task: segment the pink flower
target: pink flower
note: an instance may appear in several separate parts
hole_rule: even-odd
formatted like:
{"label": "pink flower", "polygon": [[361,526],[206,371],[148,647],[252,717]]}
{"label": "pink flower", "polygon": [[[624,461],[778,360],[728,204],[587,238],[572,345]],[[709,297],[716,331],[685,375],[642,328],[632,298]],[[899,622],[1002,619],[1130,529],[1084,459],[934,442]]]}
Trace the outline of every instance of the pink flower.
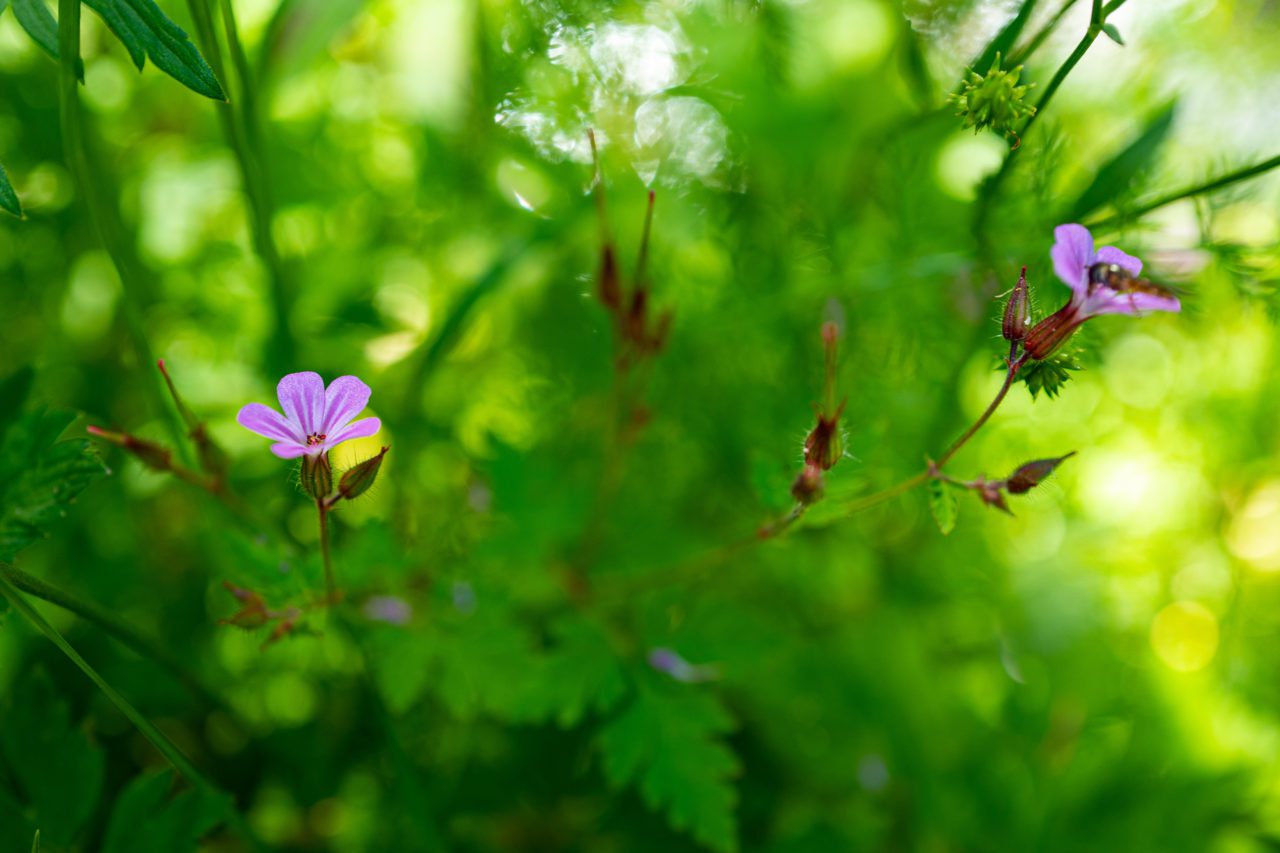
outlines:
{"label": "pink flower", "polygon": [[1055,228],[1055,243],[1050,252],[1056,275],[1073,290],[1070,300],[1061,310],[1043,320],[1029,332],[1024,343],[1026,352],[1031,358],[1042,359],[1067,340],[1082,323],[1095,316],[1112,313],[1137,314],[1147,311],[1180,311],[1180,302],[1169,290],[1139,278],[1143,262],[1110,245],[1094,251],[1093,239],[1088,229],[1078,224],[1066,224]]}
{"label": "pink flower", "polygon": [[312,371],[288,374],[280,380],[277,390],[279,402],[284,415],[270,407],[259,403],[251,403],[243,407],[237,415],[237,422],[246,428],[276,442],[270,448],[280,458],[321,455],[346,440],[374,435],[381,427],[380,419],[373,417],[352,421],[365,408],[371,393],[370,388],[355,376],[343,376],[336,379],[326,388],[320,375]]}

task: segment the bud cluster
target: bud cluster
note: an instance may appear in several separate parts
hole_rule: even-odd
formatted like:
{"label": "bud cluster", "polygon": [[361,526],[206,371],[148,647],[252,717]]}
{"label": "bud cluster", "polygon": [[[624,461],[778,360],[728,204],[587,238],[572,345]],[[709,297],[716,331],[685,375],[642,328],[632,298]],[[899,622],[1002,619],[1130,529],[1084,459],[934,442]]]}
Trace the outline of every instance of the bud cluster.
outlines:
{"label": "bud cluster", "polygon": [[1034,115],[1037,109],[1025,100],[1032,84],[1018,85],[1023,66],[1001,69],[1001,55],[997,53],[994,62],[984,75],[971,70],[966,76],[960,92],[950,96],[948,100],[957,106],[957,116],[962,117],[964,127],[973,128],[976,132],[988,127],[1006,137],[1016,137],[1014,125]]}

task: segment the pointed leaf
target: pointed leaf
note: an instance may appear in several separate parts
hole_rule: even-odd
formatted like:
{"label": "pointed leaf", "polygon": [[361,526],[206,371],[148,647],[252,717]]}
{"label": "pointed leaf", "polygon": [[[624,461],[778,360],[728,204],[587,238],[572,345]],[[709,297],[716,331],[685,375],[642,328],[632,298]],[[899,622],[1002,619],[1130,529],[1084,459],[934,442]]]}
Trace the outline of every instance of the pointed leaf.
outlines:
{"label": "pointed leaf", "polygon": [[636,784],[649,807],[663,812],[673,828],[686,832],[711,849],[727,853],[737,848],[735,811],[736,793],[730,780],[740,768],[734,753],[723,743],[723,736],[733,728],[732,720],[714,695],[691,688],[641,683],[633,702],[600,733],[605,776],[614,787]]}
{"label": "pointed leaf", "polygon": [[955,494],[942,480],[931,479],[928,488],[930,509],[934,519],[941,533],[947,536],[954,528],[956,523],[958,511],[958,504]]}
{"label": "pointed leaf", "polygon": [[1102,26],[1102,32],[1118,45],[1124,46],[1125,43],[1118,29],[1114,24],[1107,23]]}
{"label": "pointed leaf", "polygon": [[163,851],[175,853],[193,853],[198,849],[201,838],[227,819],[233,807],[230,796],[197,789],[188,789],[169,796],[175,785],[175,775],[169,772],[140,775],[128,785],[114,805],[102,850],[106,853],[132,853],[136,851]]}
{"label": "pointed leaf", "polygon": [[1172,127],[1176,109],[1176,100],[1163,107],[1147,124],[1143,130],[1134,140],[1100,168],[1093,181],[1078,197],[1064,221],[1080,221],[1095,210],[1120,198],[1129,191],[1138,175],[1153,164]]}
{"label": "pointed leaf", "polygon": [[0,208],[9,213],[19,218],[24,216],[19,198],[4,168],[0,165]]}
{"label": "pointed leaf", "polygon": [[[13,0],[12,5],[15,16],[22,27],[41,49],[56,61],[59,57],[57,23],[50,10],[43,0]],[[83,83],[84,75],[82,59],[77,58],[77,76]]]}
{"label": "pointed leaf", "polygon": [[194,91],[215,100],[226,100],[224,90],[208,64],[183,30],[165,15],[153,0],[85,0],[86,4],[95,11],[125,46],[136,66],[141,70],[145,54],[159,69]]}

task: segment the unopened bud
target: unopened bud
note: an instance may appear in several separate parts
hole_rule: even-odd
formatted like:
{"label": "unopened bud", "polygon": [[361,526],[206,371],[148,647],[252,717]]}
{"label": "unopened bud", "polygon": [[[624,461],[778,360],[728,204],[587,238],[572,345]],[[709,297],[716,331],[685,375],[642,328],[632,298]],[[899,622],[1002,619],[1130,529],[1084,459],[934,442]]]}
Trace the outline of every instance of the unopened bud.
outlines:
{"label": "unopened bud", "polygon": [[844,456],[839,428],[839,421],[847,401],[842,401],[830,416],[819,413],[817,423],[806,439],[804,446],[804,460],[807,465],[813,465],[823,470],[830,470]]}
{"label": "unopened bud", "polygon": [[822,498],[824,491],[823,477],[821,468],[814,464],[806,464],[792,485],[791,494],[798,503],[806,506],[814,503]]}
{"label": "unopened bud", "polygon": [[300,477],[300,483],[307,494],[319,501],[327,498],[332,491],[332,471],[327,452],[323,452],[315,455],[303,455]]}
{"label": "unopened bud", "polygon": [[981,479],[977,482],[975,490],[980,499],[986,505],[1003,511],[1008,514],[1013,515],[1006,502],[1002,489],[1003,483],[986,481]]}
{"label": "unopened bud", "polygon": [[612,311],[620,310],[622,297],[618,266],[615,251],[611,245],[605,245],[602,250],[599,277],[599,296],[603,304]]}
{"label": "unopened bud", "polygon": [[1006,303],[1002,324],[1002,334],[1005,339],[1012,342],[1019,342],[1025,339],[1030,320],[1030,312],[1028,286],[1026,276],[1026,267],[1023,266],[1017,283],[1011,292]]}
{"label": "unopened bud", "polygon": [[338,488],[340,496],[347,500],[352,500],[367,492],[376,480],[384,457],[390,448],[385,445],[377,455],[360,463],[347,471],[341,477]]}
{"label": "unopened bud", "polygon": [[1049,477],[1060,464],[1071,456],[1076,455],[1073,451],[1060,457],[1036,460],[1026,463],[1018,468],[1006,481],[1007,490],[1012,494],[1022,494],[1027,492]]}
{"label": "unopened bud", "polygon": [[147,467],[159,471],[171,471],[171,452],[162,445],[125,433],[120,433],[104,430],[96,426],[90,426],[85,429],[89,434],[120,447],[137,458]]}

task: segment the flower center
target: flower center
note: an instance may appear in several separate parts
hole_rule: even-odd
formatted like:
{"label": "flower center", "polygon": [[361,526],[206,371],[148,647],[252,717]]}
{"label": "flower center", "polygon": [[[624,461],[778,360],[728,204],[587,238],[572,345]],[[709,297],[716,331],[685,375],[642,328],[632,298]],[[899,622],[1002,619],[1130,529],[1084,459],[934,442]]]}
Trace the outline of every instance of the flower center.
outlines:
{"label": "flower center", "polygon": [[322,444],[326,439],[328,435],[321,433],[313,433],[307,436],[307,446],[314,446]]}

